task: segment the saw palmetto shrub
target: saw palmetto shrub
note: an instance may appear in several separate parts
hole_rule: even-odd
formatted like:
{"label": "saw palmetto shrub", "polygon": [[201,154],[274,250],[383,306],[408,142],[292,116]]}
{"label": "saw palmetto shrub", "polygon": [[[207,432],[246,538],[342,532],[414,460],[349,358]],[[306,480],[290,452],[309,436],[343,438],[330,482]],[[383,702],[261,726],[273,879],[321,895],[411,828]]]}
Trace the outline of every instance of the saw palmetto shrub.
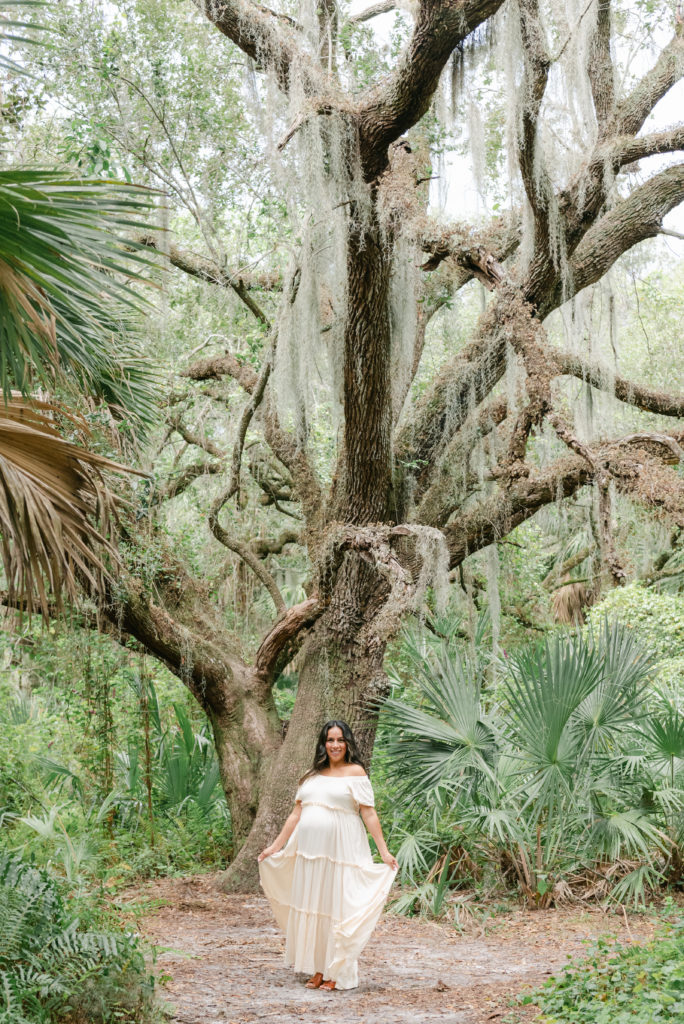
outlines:
{"label": "saw palmetto shrub", "polygon": [[578,634],[557,634],[502,657],[497,685],[487,677],[486,666],[445,639],[432,645],[416,634],[406,634],[401,651],[406,668],[400,697],[392,697],[382,708],[379,764],[391,788],[395,811],[390,833],[405,882],[419,887],[419,899],[409,890],[399,901],[400,911],[449,909],[448,889],[470,891],[482,886],[517,890],[530,905],[545,907],[578,898],[641,904],[665,884],[679,886],[684,876],[684,710],[678,696],[660,686],[655,658],[634,629],[604,620],[599,628]]}

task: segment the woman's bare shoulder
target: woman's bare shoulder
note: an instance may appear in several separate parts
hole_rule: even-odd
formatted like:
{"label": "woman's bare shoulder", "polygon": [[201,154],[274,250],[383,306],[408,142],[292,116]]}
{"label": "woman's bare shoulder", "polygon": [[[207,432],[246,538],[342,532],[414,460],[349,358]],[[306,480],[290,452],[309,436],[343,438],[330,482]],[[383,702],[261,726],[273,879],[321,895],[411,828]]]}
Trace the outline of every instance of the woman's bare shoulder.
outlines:
{"label": "woman's bare shoulder", "polygon": [[367,777],[364,768],[360,765],[356,764],[352,764],[347,766],[347,770],[346,775],[353,777]]}

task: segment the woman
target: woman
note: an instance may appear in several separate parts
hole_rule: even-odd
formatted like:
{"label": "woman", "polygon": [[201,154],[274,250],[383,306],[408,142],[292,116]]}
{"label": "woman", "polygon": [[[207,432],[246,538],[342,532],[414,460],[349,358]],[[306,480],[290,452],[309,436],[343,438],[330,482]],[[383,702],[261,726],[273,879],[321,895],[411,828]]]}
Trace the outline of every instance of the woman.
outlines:
{"label": "woman", "polygon": [[[280,927],[286,932],[285,960],[297,971],[311,973],[306,987],[326,990],[355,988],[358,983],[357,960],[380,915],[399,864],[386,846],[374,804],[374,795],[357,750],[353,735],[347,723],[335,720],[324,724],[319,737],[312,768],[302,777],[295,798],[295,806],[277,838],[258,857],[261,882]],[[384,865],[374,864],[361,819],[374,839]]]}

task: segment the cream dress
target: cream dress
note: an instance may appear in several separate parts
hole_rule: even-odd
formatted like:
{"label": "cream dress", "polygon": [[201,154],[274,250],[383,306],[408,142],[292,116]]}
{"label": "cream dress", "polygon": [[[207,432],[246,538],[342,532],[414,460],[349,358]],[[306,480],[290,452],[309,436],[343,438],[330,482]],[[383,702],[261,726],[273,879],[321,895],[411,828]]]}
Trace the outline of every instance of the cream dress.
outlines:
{"label": "cream dress", "polygon": [[373,790],[367,776],[340,777],[317,774],[305,779],[294,798],[302,804],[301,818],[286,845],[281,851],[266,858],[259,864],[261,885],[269,900],[278,924],[286,935],[285,959],[297,972],[322,973],[325,979],[335,980],[337,989],[355,988],[358,983],[357,959],[376,925],[395,875],[391,867],[373,862],[364,825],[359,815],[360,806],[374,806]]}

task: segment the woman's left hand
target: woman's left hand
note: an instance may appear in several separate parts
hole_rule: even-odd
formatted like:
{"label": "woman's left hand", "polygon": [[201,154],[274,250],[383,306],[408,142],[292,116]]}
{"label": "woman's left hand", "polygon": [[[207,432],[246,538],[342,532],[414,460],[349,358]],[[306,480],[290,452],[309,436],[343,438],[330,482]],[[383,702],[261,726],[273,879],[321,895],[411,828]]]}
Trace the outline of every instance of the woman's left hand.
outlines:
{"label": "woman's left hand", "polygon": [[395,871],[397,871],[399,866],[397,861],[395,857],[387,850],[382,856],[383,862],[389,866]]}

